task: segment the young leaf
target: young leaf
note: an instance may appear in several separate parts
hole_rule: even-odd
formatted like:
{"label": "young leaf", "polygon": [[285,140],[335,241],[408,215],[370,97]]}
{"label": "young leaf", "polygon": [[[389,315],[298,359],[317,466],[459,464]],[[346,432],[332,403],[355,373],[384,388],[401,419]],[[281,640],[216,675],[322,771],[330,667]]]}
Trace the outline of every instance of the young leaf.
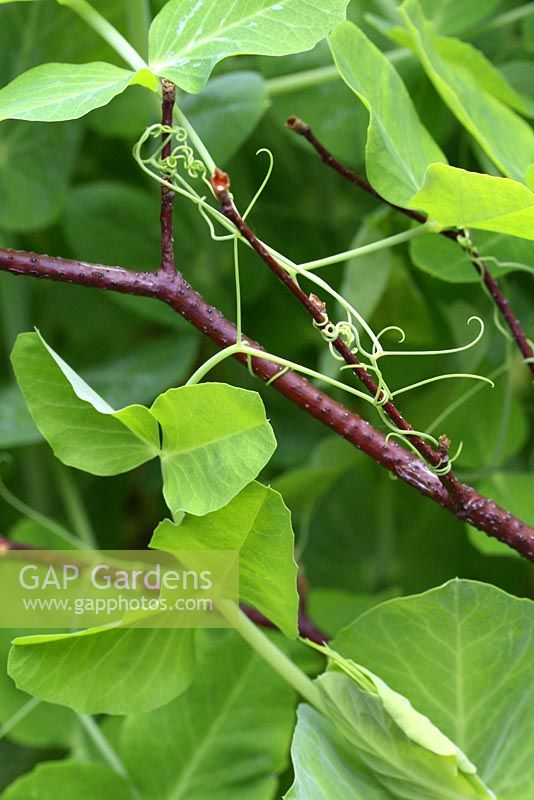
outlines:
{"label": "young leaf", "polygon": [[444,101],[464,126],[478,142],[489,157],[505,175],[520,181],[524,180],[527,168],[534,160],[534,134],[529,125],[488,91],[485,79],[481,80],[476,76],[481,63],[479,58],[476,71],[472,71],[464,66],[464,61],[457,63],[458,45],[453,44],[449,54],[446,40],[436,36],[432,24],[427,21],[417,0],[406,0],[399,9],[413,39],[414,46],[426,72]]}
{"label": "young leaf", "polygon": [[8,662],[8,671],[18,688],[44,700],[66,706],[81,714],[124,714],[147,711],[167,703],[186,689],[193,678],[195,661],[193,639],[194,631],[190,629],[128,629],[94,628],[70,634],[36,635],[15,639]]}
{"label": "young leaf", "polygon": [[109,768],[99,764],[93,764],[74,761],[41,763],[31,772],[19,778],[1,795],[1,800],[59,800],[79,800],[83,797],[88,798],[99,798],[99,800],[132,800],[132,795],[127,781]]}
{"label": "young leaf", "polygon": [[244,643],[232,635],[206,651],[205,659],[190,690],[184,696],[150,714],[130,716],[126,721],[123,736],[123,759],[145,800],[250,800],[269,800],[274,797],[277,783],[276,775],[286,767],[287,753],[294,715],[292,690]]}
{"label": "young leaf", "polygon": [[348,0],[225,0],[210,3],[205,0],[170,0],[152,22],[149,38],[150,66],[156,74],[167,77],[188,92],[196,93],[203,89],[216,63],[231,55],[252,54],[279,56],[311,49],[344,17]]}
{"label": "young leaf", "polygon": [[340,75],[369,111],[370,117],[366,150],[367,174],[372,185],[386,200],[404,206],[422,185],[427,167],[434,162],[446,162],[446,158],[420,121],[404,84],[391,63],[359,28],[348,21],[338,25],[328,39],[333,57]]}
{"label": "young leaf", "polygon": [[495,800],[495,796],[479,782],[477,776],[460,770],[454,757],[448,754],[440,754],[418,743],[402,729],[386,707],[379,695],[359,687],[348,675],[329,671],[318,679],[317,684],[321,692],[327,715],[341,734],[356,750],[356,754],[377,777],[381,785],[391,792],[393,797],[401,796],[407,800],[418,800],[422,797],[446,797],[456,800],[480,799]]}
{"label": "young leaf", "polygon": [[92,110],[108,104],[112,98],[121,93],[135,80],[135,73],[103,62],[96,62],[87,64],[72,64],[54,63],[46,64],[33,68],[19,76],[0,90],[0,120],[13,119],[53,122],[80,118]]}
{"label": "young leaf", "polygon": [[422,188],[410,200],[409,207],[424,210],[431,220],[443,227],[464,227],[485,230],[519,237],[530,240],[534,240],[534,193],[524,184],[505,178],[471,172],[441,164],[434,164],[429,167]]}
{"label": "young leaf", "polygon": [[257,393],[223,384],[204,384],[171,389],[156,399],[150,410],[161,426],[163,434],[161,459],[164,484],[163,493],[168,506],[173,513],[181,511],[196,515],[204,515],[225,505],[256,477],[269,460],[276,447],[276,441],[261,399]]}
{"label": "young leaf", "polygon": [[376,777],[357,755],[354,748],[336,729],[328,719],[307,705],[301,705],[298,709],[297,724],[294,735],[291,750],[295,779],[293,786],[285,796],[283,800],[364,800],[394,800],[394,795],[381,785]]}
{"label": "young leaf", "polygon": [[392,600],[370,610],[339,634],[332,646],[346,657],[353,658],[380,676],[395,690],[405,696],[452,740],[457,743],[476,766],[482,779],[499,796],[523,800],[531,799],[534,786],[530,741],[531,713],[534,691],[531,676],[534,663],[534,605],[531,601],[514,598],[491,586],[464,580],[456,580],[418,596]]}
{"label": "young leaf", "polygon": [[352,680],[354,684],[364,691],[379,697],[385,710],[409,739],[435,754],[449,758],[458,770],[468,775],[476,774],[476,768],[454,742],[444,735],[430,720],[415,709],[407,698],[391,689],[383,680],[373,673],[350,659],[345,658],[327,645],[321,646],[313,646],[329,657],[331,668],[342,672]]}
{"label": "young leaf", "polygon": [[145,407],[134,404],[116,412],[80,378],[46,343],[39,333],[19,334],[12,355],[12,361],[18,382],[37,427],[50,444],[57,457],[66,464],[99,475],[112,475],[127,471],[153,458],[159,452],[159,435],[156,421]]}
{"label": "young leaf", "polygon": [[205,548],[239,551],[239,576],[240,598],[258,609],[288,636],[294,638],[297,634],[298,596],[296,588],[297,566],[293,556],[294,542],[290,513],[279,493],[254,481],[248,486],[224,508],[202,517],[186,517],[179,526],[165,519],[156,529],[150,547],[167,551],[191,550]]}

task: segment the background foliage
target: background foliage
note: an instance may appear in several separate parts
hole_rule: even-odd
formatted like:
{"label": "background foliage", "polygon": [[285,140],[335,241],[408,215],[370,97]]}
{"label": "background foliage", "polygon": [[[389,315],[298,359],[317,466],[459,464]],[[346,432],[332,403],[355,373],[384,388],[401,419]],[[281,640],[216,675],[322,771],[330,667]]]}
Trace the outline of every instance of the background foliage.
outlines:
{"label": "background foliage", "polygon": [[[178,386],[212,351],[211,345],[167,308],[144,298],[123,297],[78,287],[34,282],[0,274],[2,385],[0,392],[1,479],[28,507],[19,505],[0,484],[3,535],[43,544],[56,534],[47,519],[59,520],[69,531],[89,531],[103,548],[144,548],[165,512],[156,460],[107,481],[59,465],[32,422],[15,382],[8,358],[18,333],[37,328],[113,407],[150,402],[170,386]],[[292,512],[299,557],[310,585],[310,614],[331,634],[384,598],[423,591],[457,576],[485,581],[520,597],[533,597],[534,584],[528,564],[388,477],[381,469],[227,361],[211,377],[261,392],[279,445],[260,478],[280,491]],[[329,266],[329,276],[379,330],[393,323],[406,329],[409,349],[460,346],[467,338],[466,320],[475,313],[486,321],[486,335],[476,349],[444,358],[439,370],[492,375],[497,389],[444,383],[403,397],[403,412],[419,427],[465,442],[456,473],[533,525],[534,446],[532,385],[528,374],[493,321],[493,310],[460,248],[437,237],[424,236],[407,245],[365,256],[344,266]],[[255,211],[263,238],[298,262],[310,260],[402,230],[402,221],[322,167],[313,153],[283,125],[291,113],[304,118],[337,156],[363,172],[368,112],[344,83],[336,79],[288,91],[280,77],[332,64],[324,42],[309,53],[275,58],[248,56],[219,63],[206,89],[184,99],[183,107],[219,164],[230,172],[236,197],[251,197],[264,176],[264,165],[255,152],[266,145],[274,154],[274,173]],[[130,151],[143,128],[160,116],[156,101],[142,86],[131,86],[108,106],[70,123],[1,122],[0,129],[0,245],[140,269],[155,269],[159,261],[159,190],[136,169]],[[394,0],[351,0],[348,14],[394,62],[424,123],[452,165],[495,174],[490,155],[503,132],[491,131],[495,141],[475,135],[482,125],[471,72],[465,77],[466,50],[452,55],[460,96],[445,102],[400,34]],[[232,797],[277,797],[292,783],[286,769],[295,699],[253,655],[231,640],[214,642],[206,635],[205,649],[227,666],[216,686],[206,666],[192,689],[199,737],[204,737],[206,693],[213,709],[224,705],[224,683],[239,674],[245,703],[269,749],[259,751],[254,794],[233,792]],[[472,67],[480,85],[491,79],[511,107],[528,116],[534,106],[531,76],[534,47],[534,15],[510,24],[505,19],[519,4],[512,0],[422,2],[442,35],[456,36],[480,49],[513,87],[505,91],[475,58]],[[94,33],[56,3],[36,2],[0,6],[0,85],[44,61],[120,61]],[[3,674],[0,678],[0,786],[5,786],[35,763],[68,752],[82,759],[101,760],[71,710],[44,703],[3,736],[2,725],[25,700]],[[251,252],[242,253],[244,328],[272,351],[313,367],[331,369],[314,329]],[[192,206],[177,199],[175,212],[177,265],[197,289],[232,318],[234,313],[232,248],[214,245]],[[142,743],[169,731],[184,714],[179,697],[163,710],[125,721],[125,757],[149,797],[205,797],[201,783],[184,795],[190,776],[169,775]],[[534,266],[534,244],[502,233],[476,232],[478,247],[498,260]],[[495,268],[530,337],[534,335],[531,275]],[[407,384],[428,377],[428,360],[398,358],[387,365],[388,382]],[[126,36],[139,37],[128,2],[100,0],[94,3]],[[350,658],[353,640],[369,648],[371,659],[382,660],[368,630],[348,629],[341,651]],[[221,724],[236,749],[249,721],[223,718]],[[118,776],[104,791],[115,798],[130,797]],[[122,719],[111,718],[104,728],[115,742]],[[54,765],[46,765],[39,785],[54,784]],[[0,654],[4,659],[14,632],[2,632]],[[79,767],[71,767],[72,797],[78,797]],[[171,743],[178,753],[194,746],[185,736]],[[29,797],[29,787],[7,792],[6,800]],[[305,710],[298,723],[303,738],[310,723]],[[85,778],[100,792],[98,769]],[[274,732],[267,707],[279,718]],[[202,768],[212,769],[208,747]],[[514,164],[503,170],[515,177]],[[282,772],[279,786],[271,775]]]}

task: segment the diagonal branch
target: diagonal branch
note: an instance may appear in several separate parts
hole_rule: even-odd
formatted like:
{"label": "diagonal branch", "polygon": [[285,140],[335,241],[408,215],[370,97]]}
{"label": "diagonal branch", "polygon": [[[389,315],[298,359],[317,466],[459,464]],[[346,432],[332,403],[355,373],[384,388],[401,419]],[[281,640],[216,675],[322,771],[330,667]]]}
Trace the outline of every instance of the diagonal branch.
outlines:
{"label": "diagonal branch", "polygon": [[[512,310],[508,301],[477,250],[473,247],[470,252],[466,251],[474,268],[479,275],[490,296],[504,319],[528,367],[534,375],[534,350],[525,333],[520,322]],[[293,131],[307,140],[317,152],[323,162],[359,188],[394,209],[414,220],[423,224],[428,220],[425,215],[409,209],[391,203],[384,198],[362,177],[334,157],[332,153],[319,141],[308,124],[296,117],[290,117],[287,122],[287,126]],[[465,250],[461,242],[464,235],[464,231],[442,230],[441,235],[456,242]]]}
{"label": "diagonal branch", "polygon": [[[387,443],[385,436],[358,415],[316,388],[300,375],[290,371],[282,375],[278,366],[267,360],[251,358],[252,371],[263,381],[267,382],[278,376],[271,384],[274,389],[301,409],[370,457],[383,468],[462,520],[504,543],[534,562],[534,529],[470,487],[462,485],[463,500],[457,505],[433,472],[419,459],[394,442]],[[0,248],[0,270],[16,275],[24,275],[158,299],[167,304],[221,348],[234,344],[237,340],[236,327],[189,285],[178,271],[168,275],[160,270],[152,272],[132,272],[124,269]],[[246,366],[247,358],[243,355],[235,355],[236,359]],[[252,347],[261,349],[260,345],[247,338]]]}
{"label": "diagonal branch", "polygon": [[[313,295],[307,295],[293,278],[256,236],[239,213],[233,201],[229,190],[230,182],[226,174],[218,170],[212,178],[212,186],[221,206],[221,210],[228,219],[232,221],[241,234],[271,270],[288,289],[316,323],[320,326],[324,321],[325,305]],[[434,467],[439,468],[447,464],[447,453],[435,450],[419,436],[411,434],[413,429],[393,402],[390,400],[383,404],[382,408],[396,428],[410,435],[410,441],[425,461]],[[336,350],[373,397],[380,397],[380,389],[374,379],[340,336],[331,343]],[[450,493],[453,500],[460,503],[462,499],[463,486],[450,471],[449,473],[441,476],[441,481]]]}

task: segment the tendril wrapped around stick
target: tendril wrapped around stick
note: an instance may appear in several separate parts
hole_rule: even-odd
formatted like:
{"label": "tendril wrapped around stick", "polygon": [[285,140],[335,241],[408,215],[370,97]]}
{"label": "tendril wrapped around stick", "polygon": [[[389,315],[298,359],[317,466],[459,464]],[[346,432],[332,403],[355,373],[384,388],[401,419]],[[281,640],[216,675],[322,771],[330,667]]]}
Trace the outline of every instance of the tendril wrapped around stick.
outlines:
{"label": "tendril wrapped around stick", "polygon": [[[216,197],[229,190],[228,175],[217,170],[209,179],[206,164],[196,157],[185,127],[154,124],[146,130],[134,148],[134,157],[144,172],[157,181],[193,203],[207,224],[211,238],[217,241],[233,241],[238,341],[202,365],[192,377],[189,383],[201,380],[209,370],[224,359],[238,352],[245,354],[249,361],[254,356],[280,364],[281,369],[271,380],[276,379],[290,369],[320,380],[336,388],[344,390],[373,405],[389,432],[387,439],[398,438],[411,450],[421,455],[420,451],[409,438],[416,437],[432,446],[440,457],[437,463],[426,462],[438,477],[447,475],[462,449],[461,443],[455,455],[450,457],[448,439],[443,437],[439,440],[431,434],[411,429],[405,430],[395,425],[383,409],[399,395],[441,380],[464,378],[481,381],[494,386],[490,378],[468,373],[453,373],[438,375],[392,391],[384,377],[378,361],[384,357],[440,355],[456,354],[476,346],[484,334],[484,322],[478,317],[471,317],[467,323],[478,322],[480,330],[473,340],[459,347],[426,351],[404,351],[384,350],[381,340],[386,334],[395,331],[400,334],[400,344],[406,340],[405,332],[396,325],[386,326],[377,335],[356,308],[311,269],[293,262],[264,243],[259,243],[297,283],[299,278],[308,280],[328,294],[346,314],[346,318],[335,323],[329,318],[326,305],[316,294],[310,294],[308,300],[318,313],[313,323],[328,346],[331,354],[336,361],[346,361],[335,346],[340,340],[357,360],[358,368],[373,374],[376,390],[374,396],[366,394],[323,373],[315,371],[270,353],[254,351],[242,338],[242,315],[238,247],[239,243],[251,246],[240,230],[222,213],[208,202],[184,176],[193,181],[201,180]],[[267,185],[273,169],[273,156],[269,150],[261,149],[258,153],[267,153],[269,160],[267,174],[240,219],[247,218]],[[348,251],[322,261],[334,263],[353,257],[355,251]],[[158,139],[158,145],[146,154],[146,144]],[[218,222],[228,233],[218,235],[215,226]],[[370,350],[362,343],[362,333],[370,339]],[[346,364],[339,369],[355,371],[354,364]],[[163,149],[171,143],[171,153],[163,157]]]}

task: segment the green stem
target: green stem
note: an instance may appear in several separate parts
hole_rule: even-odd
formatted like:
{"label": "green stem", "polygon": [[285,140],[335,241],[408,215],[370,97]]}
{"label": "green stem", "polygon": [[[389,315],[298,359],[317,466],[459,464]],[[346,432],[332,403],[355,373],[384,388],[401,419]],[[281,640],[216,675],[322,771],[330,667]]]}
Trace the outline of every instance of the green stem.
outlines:
{"label": "green stem", "polygon": [[86,732],[106,761],[115,773],[119,774],[129,782],[131,782],[130,777],[123,763],[102,732],[100,727],[92,716],[78,715],[81,724]]}
{"label": "green stem", "polygon": [[225,359],[243,351],[242,343],[236,343],[216,353],[195,371],[193,375],[189,379],[186,384],[188,386],[196,385],[202,380],[204,376]]}
{"label": "green stem", "polygon": [[21,514],[27,517],[64,540],[68,544],[75,547],[76,549],[80,549],[84,547],[84,543],[80,541],[59,524],[29,506],[14,495],[10,491],[0,479],[0,497],[7,503]]}
{"label": "green stem", "polygon": [[66,512],[72,527],[80,541],[84,543],[89,549],[97,549],[98,545],[95,534],[89,519],[77,485],[70,471],[63,466],[60,461],[55,461],[54,465],[56,473],[58,487],[63,503]]}
{"label": "green stem", "polygon": [[400,233],[376,242],[370,243],[332,256],[317,260],[300,264],[299,266],[307,270],[312,270],[346,261],[391,247],[396,245],[401,244],[428,233],[424,226],[420,226]]}
{"label": "green stem", "polygon": [[107,20],[86,0],[57,0],[58,3],[67,7],[77,14],[110,45],[133,70],[138,70],[147,69],[147,64],[141,56],[113,25]]}
{"label": "green stem", "polygon": [[16,711],[4,724],[0,729],[0,741],[20,722],[38,706],[41,702],[40,698],[33,697]]}
{"label": "green stem", "polygon": [[124,6],[125,4],[129,39],[136,50],[144,59],[148,58],[148,33],[151,21],[151,14],[149,0],[124,0]]}
{"label": "green stem", "polygon": [[[289,74],[267,80],[265,86],[270,97],[298,91],[312,87],[319,86],[339,79],[339,73],[335,65],[328,65],[330,66],[321,67]],[[397,62],[405,58],[409,55],[409,51],[400,48],[389,51],[385,53],[386,57],[392,62]]]}
{"label": "green stem", "polygon": [[271,97],[321,85],[331,82],[339,78],[339,74],[335,66],[331,65],[314,69],[307,70],[267,80],[266,83],[267,92]]}
{"label": "green stem", "polygon": [[321,712],[325,711],[323,702],[319,690],[312,680],[285,655],[241,610],[236,604],[230,601],[220,601],[217,606],[220,612],[242,637],[258,654],[264,660],[309,703]]}

